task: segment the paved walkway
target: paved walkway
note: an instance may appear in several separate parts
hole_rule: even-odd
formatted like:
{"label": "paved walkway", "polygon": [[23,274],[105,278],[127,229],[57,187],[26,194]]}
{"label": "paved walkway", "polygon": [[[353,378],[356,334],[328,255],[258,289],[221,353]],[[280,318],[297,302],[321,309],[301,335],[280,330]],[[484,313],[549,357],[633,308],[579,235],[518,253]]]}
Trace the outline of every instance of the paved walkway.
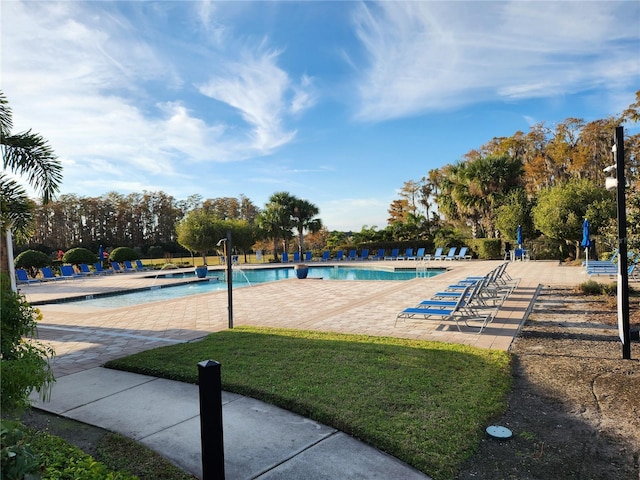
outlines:
{"label": "paved walkway", "polygon": [[[222,291],[130,307],[98,310],[72,303],[49,303],[39,306],[44,316],[38,327],[39,339],[53,345],[57,355],[52,365],[57,378],[51,402],[36,404],[40,408],[61,414],[122,433],[147,444],[188,471],[201,476],[199,433],[199,419],[196,387],[179,383],[99,368],[108,360],[160,346],[193,340],[228,327],[227,292]],[[521,281],[491,324],[479,335],[472,329],[457,330],[454,324],[419,319],[395,322],[396,314],[407,306],[413,306],[449,284],[468,275],[483,275],[502,263],[497,261],[433,262],[432,267],[447,267],[447,272],[432,278],[419,278],[402,282],[368,281],[287,280],[233,290],[233,326],[245,325],[304,329],[460,343],[491,349],[508,350],[541,285],[576,285],[588,279],[582,268],[559,265],[555,262],[511,262],[506,272]],[[428,478],[404,464],[329,428],[253,400],[225,394],[225,465],[228,479],[271,478],[352,478]],[[52,302],[73,296],[87,296],[158,285],[154,274],[140,272],[25,286],[20,288],[32,303]],[[372,265],[411,266],[397,262],[376,262]],[[185,281],[181,279],[163,279],[162,284]],[[257,438],[249,432],[266,432],[266,437]]]}

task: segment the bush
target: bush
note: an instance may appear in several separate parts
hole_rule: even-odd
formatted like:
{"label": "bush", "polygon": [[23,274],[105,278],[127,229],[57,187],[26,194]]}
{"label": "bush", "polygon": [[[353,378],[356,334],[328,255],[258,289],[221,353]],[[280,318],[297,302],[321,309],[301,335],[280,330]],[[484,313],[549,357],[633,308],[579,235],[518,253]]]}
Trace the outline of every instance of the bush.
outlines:
{"label": "bush", "polygon": [[19,480],[27,478],[39,478],[29,476],[38,473],[39,469],[39,462],[30,445],[25,442],[25,434],[21,429],[19,423],[2,420],[0,423],[0,478],[8,480]]}
{"label": "bush", "polygon": [[593,280],[589,280],[578,285],[577,289],[581,292],[587,295],[602,295],[613,296],[617,295],[617,283],[613,282],[604,284],[599,283]]}
{"label": "bush", "polygon": [[115,262],[132,261],[140,259],[140,254],[133,249],[128,247],[117,247],[110,253],[109,260]]}
{"label": "bush", "polygon": [[476,253],[479,259],[502,259],[503,257],[502,241],[499,239],[492,239],[483,238],[479,239],[467,239],[467,245],[472,251]]}
{"label": "bush", "polygon": [[78,265],[83,263],[87,264],[91,264],[95,263],[98,259],[97,255],[92,252],[88,249],[79,247],[80,248],[74,248],[66,252],[63,257],[63,262],[69,264]]}
{"label": "bush", "polygon": [[5,274],[0,281],[0,312],[2,320],[0,324],[0,370],[2,374],[0,378],[0,408],[3,413],[19,412],[30,405],[29,395],[35,390],[42,393],[44,398],[54,378],[49,363],[49,358],[54,356],[54,351],[52,347],[41,344],[33,339],[37,322],[41,317],[41,313],[27,302],[24,297],[12,291],[8,286],[9,280]]}
{"label": "bush", "polygon": [[17,268],[25,268],[33,279],[37,275],[40,268],[51,265],[51,258],[44,253],[36,250],[28,250],[19,254],[15,259],[14,263]]}
{"label": "bush", "polygon": [[603,285],[593,280],[589,280],[578,285],[578,290],[584,294],[589,295],[598,295],[602,294],[603,290]]}

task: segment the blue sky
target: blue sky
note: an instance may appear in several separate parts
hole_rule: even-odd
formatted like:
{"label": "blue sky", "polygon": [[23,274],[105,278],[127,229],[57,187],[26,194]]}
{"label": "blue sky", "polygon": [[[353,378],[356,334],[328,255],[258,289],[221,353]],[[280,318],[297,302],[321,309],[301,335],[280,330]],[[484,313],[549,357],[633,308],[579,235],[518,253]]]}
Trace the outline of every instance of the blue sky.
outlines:
{"label": "blue sky", "polygon": [[113,190],[123,193],[161,190],[180,200],[197,193],[206,198],[245,195],[261,208],[273,192],[285,191],[316,204],[329,230],[360,230],[363,225],[385,228],[388,208],[405,181],[418,179],[498,136],[509,136],[541,121],[551,126],[571,116],[591,121],[619,114],[635,100],[635,91],[640,89],[640,2],[507,2],[241,2],[105,2],[3,1],[1,7],[1,86],[14,112],[14,132],[32,129],[47,138],[65,167],[61,192],[96,197]]}

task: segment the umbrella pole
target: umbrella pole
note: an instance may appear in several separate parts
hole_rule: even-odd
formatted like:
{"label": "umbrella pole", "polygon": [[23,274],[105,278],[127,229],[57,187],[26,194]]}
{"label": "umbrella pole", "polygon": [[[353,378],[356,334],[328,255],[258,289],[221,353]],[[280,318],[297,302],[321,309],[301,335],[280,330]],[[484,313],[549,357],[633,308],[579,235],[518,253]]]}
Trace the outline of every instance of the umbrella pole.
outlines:
{"label": "umbrella pole", "polygon": [[588,269],[589,252],[589,247],[585,247],[586,259],[586,266]]}

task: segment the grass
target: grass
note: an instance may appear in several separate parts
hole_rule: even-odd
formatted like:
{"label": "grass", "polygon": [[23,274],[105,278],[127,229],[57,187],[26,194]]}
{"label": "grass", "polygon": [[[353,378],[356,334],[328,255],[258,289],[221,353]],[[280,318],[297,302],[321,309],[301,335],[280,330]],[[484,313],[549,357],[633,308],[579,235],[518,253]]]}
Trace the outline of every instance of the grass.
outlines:
{"label": "grass", "polygon": [[223,389],[250,396],[300,414],[350,434],[406,462],[437,480],[454,478],[462,463],[476,451],[487,423],[503,413],[506,407],[506,396],[511,385],[510,356],[504,352],[486,350],[455,344],[292,330],[241,327],[209,335],[203,341],[158,348],[110,362],[105,366],[197,384],[197,363],[210,358],[221,363]]}

